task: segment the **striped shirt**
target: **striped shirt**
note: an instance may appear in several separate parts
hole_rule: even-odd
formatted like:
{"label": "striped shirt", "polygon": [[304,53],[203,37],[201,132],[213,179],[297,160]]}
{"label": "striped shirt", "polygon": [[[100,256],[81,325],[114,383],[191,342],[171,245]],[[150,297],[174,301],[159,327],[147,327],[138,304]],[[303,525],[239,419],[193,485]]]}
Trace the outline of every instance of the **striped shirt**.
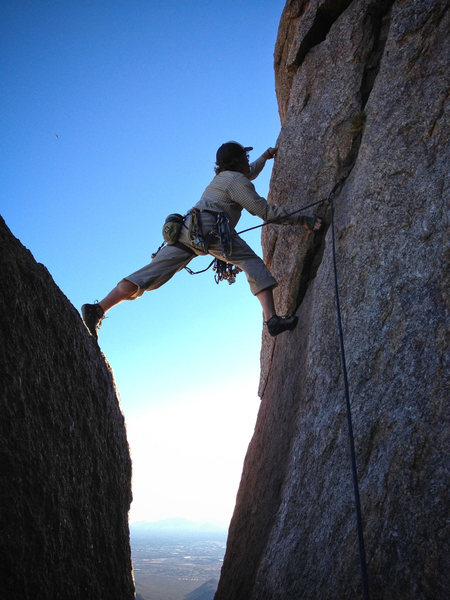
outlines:
{"label": "striped shirt", "polygon": [[222,211],[229,217],[231,227],[235,228],[241,216],[242,209],[244,209],[266,221],[276,220],[280,223],[287,224],[294,224],[299,222],[299,215],[288,216],[288,211],[283,208],[267,203],[266,199],[258,195],[251,180],[257,177],[265,165],[266,159],[262,156],[250,164],[250,171],[248,175],[235,171],[223,171],[215,176],[204,192],[200,200],[194,208],[201,210]]}

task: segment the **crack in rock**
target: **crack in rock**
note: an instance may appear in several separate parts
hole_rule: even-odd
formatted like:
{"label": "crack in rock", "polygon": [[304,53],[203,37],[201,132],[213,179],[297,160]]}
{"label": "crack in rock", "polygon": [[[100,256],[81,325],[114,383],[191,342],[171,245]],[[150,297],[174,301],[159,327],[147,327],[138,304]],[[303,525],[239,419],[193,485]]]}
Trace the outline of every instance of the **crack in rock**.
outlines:
{"label": "crack in rock", "polygon": [[310,5],[310,9],[301,17],[297,33],[296,40],[292,46],[287,62],[288,69],[297,70],[310,50],[324,41],[332,26],[351,3],[352,0],[324,0],[323,2]]}

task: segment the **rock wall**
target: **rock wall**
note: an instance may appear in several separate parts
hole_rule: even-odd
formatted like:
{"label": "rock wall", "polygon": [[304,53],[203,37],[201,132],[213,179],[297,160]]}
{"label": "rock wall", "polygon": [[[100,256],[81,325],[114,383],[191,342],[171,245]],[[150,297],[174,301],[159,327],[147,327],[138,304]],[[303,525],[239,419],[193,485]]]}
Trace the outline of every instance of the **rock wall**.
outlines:
{"label": "rock wall", "polygon": [[[282,124],[269,201],[294,209],[326,198],[336,182],[343,179],[334,201],[337,265],[371,600],[440,600],[448,597],[447,471],[445,458],[448,386],[448,281],[447,256],[448,144],[449,18],[446,0],[288,0],[282,16],[275,53],[276,87]],[[328,222],[323,235],[307,234],[294,227],[268,226],[263,232],[265,258],[280,283],[275,295],[279,313],[297,312],[299,327],[272,340],[264,332],[261,356],[261,409],[245,463],[216,600],[356,599],[362,596],[342,371],[336,321],[329,204],[325,200],[314,209]]]}
{"label": "rock wall", "polygon": [[0,219],[1,314],[0,318],[1,344],[0,348],[1,402],[0,437],[0,591],[3,600],[125,600],[134,598],[128,527],[128,511],[131,500],[131,465],[123,418],[120,410],[112,373],[94,340],[89,335],[77,312],[57,287],[43,265],[38,264]]}

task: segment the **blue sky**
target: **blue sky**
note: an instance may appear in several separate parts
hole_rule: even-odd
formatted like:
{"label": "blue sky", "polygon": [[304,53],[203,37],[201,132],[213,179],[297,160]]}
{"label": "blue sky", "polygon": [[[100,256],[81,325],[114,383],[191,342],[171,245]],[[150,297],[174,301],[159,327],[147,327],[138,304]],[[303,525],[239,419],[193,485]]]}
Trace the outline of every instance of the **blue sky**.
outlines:
{"label": "blue sky", "polygon": [[[276,142],[280,126],[274,89],[273,52],[284,0],[181,1],[87,0],[5,0],[0,4],[1,94],[0,212],[15,236],[48,268],[58,286],[78,310],[83,303],[101,299],[121,278],[146,264],[161,242],[161,228],[167,213],[185,213],[198,199],[213,176],[216,147],[232,138],[254,147],[253,159]],[[183,270],[162,288],[111,310],[100,331],[100,346],[114,370],[134,463],[132,521],[176,517],[227,522],[231,516],[245,452],[251,437],[259,404],[257,396],[262,318],[259,303],[250,293],[243,273],[234,285],[214,283],[212,271],[193,277]],[[254,184],[261,195],[267,197],[272,166],[270,162]],[[246,241],[261,254],[259,230],[245,235]],[[239,222],[238,230],[261,222],[247,214]],[[196,258],[190,265],[195,271],[208,266],[208,258]]]}

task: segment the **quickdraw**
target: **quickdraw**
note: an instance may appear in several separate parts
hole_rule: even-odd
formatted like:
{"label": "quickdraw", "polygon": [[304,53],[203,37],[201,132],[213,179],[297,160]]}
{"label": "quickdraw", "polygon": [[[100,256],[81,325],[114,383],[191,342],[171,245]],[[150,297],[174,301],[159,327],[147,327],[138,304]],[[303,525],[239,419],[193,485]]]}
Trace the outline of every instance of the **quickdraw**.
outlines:
{"label": "quickdraw", "polygon": [[234,283],[236,279],[236,275],[242,271],[240,268],[227,262],[215,258],[213,269],[215,272],[214,278],[217,284],[224,280],[228,281],[230,285]]}
{"label": "quickdraw", "polygon": [[216,220],[216,231],[221,243],[222,249],[222,254],[225,258],[231,255],[232,251],[232,239],[230,227],[229,220],[228,216],[223,212],[218,212]]}

